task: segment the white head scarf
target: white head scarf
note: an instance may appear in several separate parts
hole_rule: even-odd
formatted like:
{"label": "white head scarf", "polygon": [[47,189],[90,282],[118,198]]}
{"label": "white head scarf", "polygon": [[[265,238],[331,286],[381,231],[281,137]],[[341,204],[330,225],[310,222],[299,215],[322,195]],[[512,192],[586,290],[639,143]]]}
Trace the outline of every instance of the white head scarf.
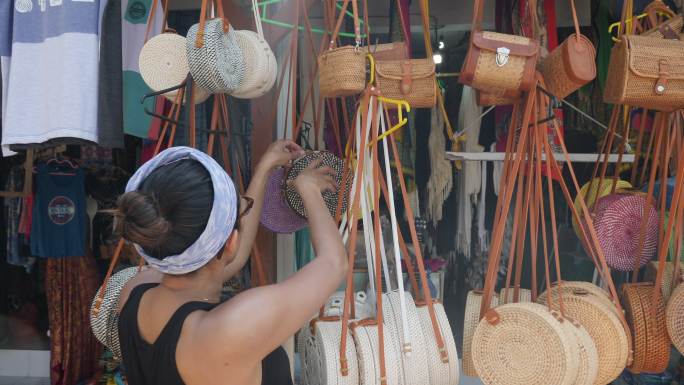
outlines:
{"label": "white head scarf", "polygon": [[209,262],[224,246],[235,225],[238,206],[236,190],[232,180],[220,165],[208,155],[198,150],[187,147],[173,147],[163,151],[139,168],[129,181],[126,187],[126,192],[137,190],[146,178],[157,168],[184,159],[193,159],[202,164],[208,171],[212,180],[214,201],[208,221],[205,229],[196,241],[180,254],[158,259],[147,254],[140,245],[134,244],[135,248],[149,264],[163,273],[176,275],[185,274],[197,270]]}

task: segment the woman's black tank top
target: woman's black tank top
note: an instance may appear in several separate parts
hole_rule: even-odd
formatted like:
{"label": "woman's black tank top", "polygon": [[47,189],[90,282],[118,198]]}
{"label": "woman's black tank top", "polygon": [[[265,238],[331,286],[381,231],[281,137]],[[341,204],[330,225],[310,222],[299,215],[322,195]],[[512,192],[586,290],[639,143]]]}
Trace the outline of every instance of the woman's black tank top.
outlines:
{"label": "woman's black tank top", "polygon": [[[137,319],[139,304],[144,293],[159,284],[151,283],[138,285],[132,291],[120,314],[118,326],[118,331],[124,367],[127,379],[129,385],[185,385],[178,371],[175,358],[177,345],[181,332],[183,324],[188,315],[195,311],[201,310],[208,311],[217,305],[201,302],[189,302],[179,307],[169,320],[154,343],[150,345],[140,336]],[[279,347],[262,361],[262,385],[292,385],[289,360],[283,348]]]}

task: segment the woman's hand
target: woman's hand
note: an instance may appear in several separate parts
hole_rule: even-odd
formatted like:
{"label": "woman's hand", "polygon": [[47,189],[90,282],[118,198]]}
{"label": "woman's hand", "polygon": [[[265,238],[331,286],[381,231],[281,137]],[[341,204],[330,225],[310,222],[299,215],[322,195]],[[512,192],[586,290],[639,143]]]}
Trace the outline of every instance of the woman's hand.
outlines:
{"label": "woman's hand", "polygon": [[278,140],[270,145],[262,157],[260,164],[261,165],[269,170],[286,165],[305,154],[304,150],[297,144],[290,140]]}
{"label": "woman's hand", "polygon": [[320,167],[321,163],[321,159],[316,159],[309,164],[297,177],[294,181],[295,186],[301,196],[309,192],[315,192],[319,194],[325,191],[335,192],[337,187],[334,177],[334,170],[330,167]]}

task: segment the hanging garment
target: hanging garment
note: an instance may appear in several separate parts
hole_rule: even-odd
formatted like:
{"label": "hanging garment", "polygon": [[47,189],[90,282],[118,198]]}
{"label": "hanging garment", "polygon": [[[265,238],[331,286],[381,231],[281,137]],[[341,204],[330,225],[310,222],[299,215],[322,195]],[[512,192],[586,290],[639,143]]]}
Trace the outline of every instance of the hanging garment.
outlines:
{"label": "hanging garment", "polygon": [[12,25],[11,62],[7,82],[6,107],[3,121],[2,146],[36,144],[58,139],[60,143],[98,142],[97,107],[99,48],[99,32],[101,8],[106,5],[106,0],[81,1],[45,0],[19,0],[14,2]]}
{"label": "hanging garment", "polygon": [[51,344],[50,366],[51,370],[51,385],[72,385],[91,378],[97,369],[101,351],[101,346],[92,333],[90,325],[90,306],[98,288],[98,277],[94,259],[90,255],[86,256],[47,260],[45,276],[45,288],[47,303]]}
{"label": "hanging garment", "polygon": [[[456,245],[457,251],[465,256],[466,260],[470,260],[471,250],[473,203],[477,201],[477,195],[480,191],[481,183],[481,166],[479,162],[464,162],[462,169],[459,174],[458,210],[459,223],[457,229],[457,238]],[[480,116],[483,108],[477,105],[476,91],[464,85],[458,119],[458,131],[466,130],[463,151],[468,152],[482,152],[484,148],[478,144],[480,124]]]}
{"label": "hanging garment", "polygon": [[84,174],[82,169],[70,170],[75,175],[54,175],[57,169],[55,165],[40,164],[38,168],[38,174],[36,178],[36,194],[34,202],[31,244],[31,251],[33,255],[40,257],[52,257],[57,258],[78,255],[85,255],[86,235],[87,222],[86,217],[86,202]]}
{"label": "hanging garment", "polygon": [[122,62],[122,33],[121,10],[121,0],[108,0],[102,17],[102,21],[100,45],[98,109],[99,144],[104,147],[117,148],[123,148],[123,105]]}
{"label": "hanging garment", "polygon": [[[2,127],[4,123],[4,119],[6,106],[6,101],[11,51],[12,36],[13,2],[5,0],[0,5],[0,139],[2,136]],[[3,156],[13,155],[15,153],[3,147],[1,151]]]}
{"label": "hanging garment", "polygon": [[[148,99],[144,105],[140,103],[142,96],[153,91],[146,84],[139,72],[139,54],[145,42],[145,36],[147,29],[147,25],[153,0],[122,0],[121,8],[122,14],[122,57],[123,79],[123,127],[124,133],[147,139],[152,120],[151,116],[144,113],[144,106],[151,110],[155,107],[152,98]],[[158,2],[153,25],[150,31],[150,38],[162,31],[163,15],[161,4]]]}
{"label": "hanging garment", "polygon": [[427,217],[431,220],[434,227],[437,227],[437,223],[442,219],[443,206],[451,191],[453,183],[453,167],[449,161],[445,159],[444,153],[446,149],[444,133],[444,121],[443,116],[437,108],[433,108],[431,116],[431,128],[428,141],[429,145],[430,162],[431,170],[430,177],[427,184]]}

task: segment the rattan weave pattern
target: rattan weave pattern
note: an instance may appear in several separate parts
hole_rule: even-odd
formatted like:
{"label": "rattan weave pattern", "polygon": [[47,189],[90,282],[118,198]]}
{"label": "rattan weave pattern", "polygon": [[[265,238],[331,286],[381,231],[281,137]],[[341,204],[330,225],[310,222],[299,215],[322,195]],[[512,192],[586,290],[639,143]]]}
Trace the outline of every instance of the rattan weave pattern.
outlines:
{"label": "rattan weave pattern", "polygon": [[684,352],[684,285],[679,285],[672,293],[668,302],[666,310],[666,320],[668,332],[671,342],[680,353]]}
{"label": "rattan weave pattern", "polygon": [[448,364],[441,361],[440,353],[435,336],[427,305],[417,307],[417,311],[427,349],[427,361],[430,383],[430,385],[458,385],[460,373],[459,366],[459,358],[451,327],[442,304],[434,301],[433,305],[436,318],[445,346],[448,356]]}
{"label": "rattan weave pattern", "polygon": [[346,355],[349,373],[345,376],[341,375],[340,358],[340,349],[342,325],[341,321],[317,321],[315,324],[314,340],[316,345],[316,349],[312,351],[311,360],[317,360],[320,362],[313,364],[313,368],[317,368],[318,372],[311,372],[309,380],[311,384],[322,385],[359,385],[359,369],[356,352],[351,333],[347,335]]}
{"label": "rattan weave pattern", "polygon": [[362,92],[366,85],[366,55],[364,50],[353,46],[345,46],[326,51],[319,55],[318,59],[319,83],[320,94],[325,97],[333,97],[348,96],[358,94]]}
{"label": "rattan weave pattern", "polygon": [[190,72],[195,82],[203,88],[214,93],[231,93],[240,87],[245,78],[245,68],[244,55],[237,42],[233,28],[230,26],[228,32],[223,32],[223,19],[206,20],[203,47],[197,48],[195,44],[200,24],[193,25],[188,32],[186,42],[186,51]]}
{"label": "rattan weave pattern", "polygon": [[[350,181],[347,181],[346,185],[342,186],[343,171],[344,165],[342,160],[330,152],[326,151],[311,151],[304,156],[294,161],[286,175],[286,181],[293,181],[312,161],[321,159],[321,167],[326,166],[331,168],[334,173],[334,178],[338,188],[343,190],[342,197],[341,214],[347,210],[349,191],[351,187]],[[285,196],[291,208],[301,216],[306,218],[306,211],[304,204],[293,183],[286,183],[284,187]],[[337,210],[338,198],[338,191],[324,191],[322,195],[330,213],[334,218]]]}
{"label": "rattan weave pattern", "polygon": [[[482,300],[482,292],[478,290],[470,290],[467,295],[463,326],[464,324],[463,334],[462,359],[463,373],[467,376],[477,377],[478,375],[473,363],[471,350],[472,338],[476,328],[480,320],[480,311]],[[490,308],[494,308],[499,305],[498,296],[494,295],[490,302]]]}
{"label": "rattan weave pattern", "polygon": [[[435,69],[435,64],[431,58],[426,59],[409,59],[411,75],[403,73],[405,64],[408,60],[397,60],[377,61],[375,67],[377,88],[384,97],[403,100],[406,100],[412,108],[430,108],[436,105],[437,97],[437,89]],[[404,90],[405,81],[406,76],[410,76],[409,90]]]}
{"label": "rattan weave pattern", "polygon": [[590,335],[579,323],[566,319],[561,323],[569,338],[575,340],[578,346],[579,360],[579,366],[575,385],[594,385],[598,374],[598,351]]}
{"label": "rattan weave pattern", "polygon": [[[510,303],[514,303],[514,288],[509,286],[508,291],[507,299],[505,293],[506,289],[502,288],[499,294],[499,305],[502,305]],[[532,294],[530,289],[519,288],[519,297],[517,302],[532,302]]]}
{"label": "rattan weave pattern", "polygon": [[[359,380],[358,385],[379,385],[381,376],[379,360],[378,331],[377,325],[367,325],[355,326],[352,322],[352,333],[356,347],[356,351],[359,369]],[[400,385],[402,377],[400,362],[400,357],[397,357],[395,347],[399,345],[399,340],[392,330],[386,327],[383,329],[384,341],[385,362],[387,385]]]}
{"label": "rattan weave pattern", "polygon": [[[568,73],[568,60],[564,56],[568,54],[566,51],[567,47],[563,46],[571,43],[566,40],[559,46],[550,52],[548,56],[541,60],[538,65],[538,69],[543,75],[547,90],[556,97],[560,98],[564,98],[583,86],[585,82],[578,82],[572,78]],[[583,46],[587,48],[586,52],[580,53],[592,57],[589,61],[593,63],[595,56],[595,50],[593,45],[589,39],[582,35],[579,35]],[[573,34],[567,39],[576,39]],[[572,54],[580,54],[574,51]]]}
{"label": "rattan weave pattern", "polygon": [[[575,197],[574,206],[581,218],[583,216],[580,199],[584,199],[586,206],[590,208],[593,207],[597,200],[611,193],[613,185],[616,182],[616,191],[633,187],[629,182],[621,180],[615,182],[614,179],[605,178],[599,188],[600,178],[596,178],[591,181],[585,183],[580,190],[580,193]],[[580,229],[573,215],[572,222],[573,229],[578,236],[581,237]],[[598,191],[598,197],[597,194],[597,189]]]}

